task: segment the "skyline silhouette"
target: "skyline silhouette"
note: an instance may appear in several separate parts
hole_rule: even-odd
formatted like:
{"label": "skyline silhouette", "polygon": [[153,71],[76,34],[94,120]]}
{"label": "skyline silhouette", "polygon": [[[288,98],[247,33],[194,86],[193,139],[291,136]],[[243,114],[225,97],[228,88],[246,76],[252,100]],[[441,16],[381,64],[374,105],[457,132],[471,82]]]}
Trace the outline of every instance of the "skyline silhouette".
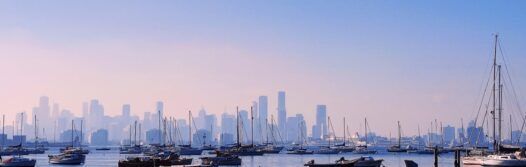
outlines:
{"label": "skyline silhouette", "polygon": [[[351,129],[359,130],[365,117],[370,118],[371,129],[385,136],[396,131],[396,122],[400,121],[406,134],[417,135],[417,126],[426,127],[435,119],[459,128],[461,117],[465,123],[475,118],[477,108],[490,67],[494,34],[499,32],[505,57],[515,85],[520,105],[524,104],[526,92],[521,88],[526,82],[526,71],[522,65],[526,63],[526,51],[522,48],[526,42],[524,2],[502,3],[491,1],[465,2],[375,2],[361,1],[264,3],[260,2],[211,2],[207,3],[162,1],[158,3],[113,1],[109,2],[98,1],[90,3],[62,1],[48,2],[27,2],[5,1],[0,3],[0,62],[2,81],[0,85],[0,110],[11,120],[20,111],[30,112],[39,96],[50,96],[51,104],[58,103],[76,115],[82,115],[82,103],[96,98],[104,105],[107,116],[119,116],[123,103],[132,105],[132,115],[142,116],[144,112],[153,112],[157,101],[164,101],[166,115],[184,119],[188,110],[197,111],[203,108],[217,116],[226,111],[233,112],[237,106],[246,110],[262,95],[268,96],[268,114],[278,119],[278,91],[286,91],[287,117],[303,113],[309,133],[316,117],[316,105],[327,104],[327,116],[332,117],[336,131],[340,131],[344,115]],[[513,127],[521,127],[517,121]]]}

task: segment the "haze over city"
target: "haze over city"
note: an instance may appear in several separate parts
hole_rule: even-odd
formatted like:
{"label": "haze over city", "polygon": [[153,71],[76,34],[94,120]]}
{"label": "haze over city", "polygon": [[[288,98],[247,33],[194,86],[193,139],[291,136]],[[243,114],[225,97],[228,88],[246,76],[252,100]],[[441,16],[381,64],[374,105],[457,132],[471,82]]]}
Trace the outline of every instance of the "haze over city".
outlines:
{"label": "haze over city", "polygon": [[[155,113],[157,101],[164,101],[164,114],[181,119],[187,118],[187,111],[192,110],[197,114],[202,109],[217,116],[219,123],[221,113],[235,114],[236,105],[247,111],[260,96],[268,96],[268,113],[277,119],[278,91],[285,91],[287,116],[301,114],[305,117],[308,134],[315,122],[317,105],[327,105],[327,115],[333,118],[333,125],[340,125],[345,116],[352,131],[360,131],[365,116],[370,120],[371,129],[382,135],[396,132],[396,120],[401,121],[405,135],[416,135],[418,124],[423,128],[436,119],[447,125],[460,127],[460,117],[467,122],[473,119],[490,69],[494,34],[499,33],[504,51],[519,99],[524,100],[526,77],[524,49],[526,22],[525,3],[511,4],[484,1],[448,2],[444,3],[411,1],[398,2],[358,1],[335,1],[327,3],[314,1],[269,3],[257,2],[228,2],[212,1],[208,3],[173,1],[161,1],[155,4],[138,1],[94,1],[88,4],[78,1],[36,1],[32,2],[2,1],[0,6],[0,73],[3,79],[0,83],[0,110],[12,121],[16,114],[24,111],[30,115],[33,107],[38,106],[41,95],[49,97],[50,105],[57,102],[61,109],[68,109],[76,116],[82,116],[83,103],[96,99],[103,105],[105,114],[112,116],[121,115],[123,104],[131,104],[131,115],[142,118],[145,112]],[[337,133],[342,130],[340,126],[335,126]]]}

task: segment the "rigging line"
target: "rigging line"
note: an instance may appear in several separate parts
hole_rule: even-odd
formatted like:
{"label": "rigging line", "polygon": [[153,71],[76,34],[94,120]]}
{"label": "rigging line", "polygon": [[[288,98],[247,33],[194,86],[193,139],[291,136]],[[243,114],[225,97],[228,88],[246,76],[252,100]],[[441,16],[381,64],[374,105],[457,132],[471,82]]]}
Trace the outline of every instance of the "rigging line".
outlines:
{"label": "rigging line", "polygon": [[[490,104],[486,105],[486,111],[484,117],[483,117],[481,126],[482,128],[483,129],[483,127],[486,121],[487,114],[488,114],[489,105]],[[480,139],[479,140],[480,134],[479,130],[477,130],[477,127],[475,123],[475,125],[476,135],[475,146],[477,146]],[[471,144],[471,140],[470,139],[469,144]],[[483,130],[482,131],[483,134]],[[473,135],[473,132],[472,133]]]}
{"label": "rigging line", "polygon": [[[479,104],[479,105],[476,116],[475,121],[475,128],[477,125],[478,118],[480,114],[480,112],[481,111],[484,101],[484,97],[485,99],[486,95],[488,89],[489,83],[491,79],[491,75],[490,74],[487,80],[485,88],[483,92],[483,95]],[[494,67],[492,67],[490,73],[494,70]],[[489,97],[493,94],[489,94],[491,95],[487,97]],[[486,111],[487,113],[487,110]]]}
{"label": "rigging line", "polygon": [[[517,101],[518,104],[518,96],[517,96],[515,87],[511,78],[511,73],[508,67],[508,63],[507,63],[503,48],[502,48],[500,39],[498,39],[499,41],[498,43],[502,59],[503,59],[504,65],[506,72],[507,75],[510,83],[511,89],[513,90],[513,94]],[[523,114],[519,104],[517,106],[519,110],[520,113]]]}

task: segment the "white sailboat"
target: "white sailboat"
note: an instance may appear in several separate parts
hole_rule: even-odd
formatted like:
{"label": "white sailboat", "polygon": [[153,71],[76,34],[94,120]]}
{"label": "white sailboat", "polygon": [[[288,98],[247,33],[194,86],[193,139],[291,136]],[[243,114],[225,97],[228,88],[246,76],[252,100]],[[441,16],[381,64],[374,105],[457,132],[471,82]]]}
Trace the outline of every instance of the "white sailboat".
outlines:
{"label": "white sailboat", "polygon": [[[502,125],[501,127],[502,117],[502,100],[503,86],[501,76],[501,66],[497,64],[498,35],[495,35],[495,43],[493,64],[492,71],[493,78],[492,93],[492,97],[491,101],[492,105],[491,115],[493,116],[493,143],[494,153],[490,155],[484,156],[473,156],[463,157],[462,161],[464,165],[471,165],[494,166],[500,166],[513,167],[526,166],[526,157],[522,156],[519,156],[509,152],[506,152],[501,141],[501,133]],[[497,120],[499,122],[497,131]],[[498,118],[496,115],[498,112]],[[496,135],[498,130],[498,136]]]}

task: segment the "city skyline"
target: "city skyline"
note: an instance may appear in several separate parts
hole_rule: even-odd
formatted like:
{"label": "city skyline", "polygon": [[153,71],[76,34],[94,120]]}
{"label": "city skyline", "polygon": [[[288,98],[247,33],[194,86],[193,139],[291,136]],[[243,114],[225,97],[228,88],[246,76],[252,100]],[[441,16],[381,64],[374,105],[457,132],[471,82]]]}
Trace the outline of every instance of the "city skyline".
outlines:
{"label": "city skyline", "polygon": [[104,106],[104,115],[119,116],[123,104],[131,104],[131,113],[143,118],[145,111],[155,115],[157,101],[163,101],[166,115],[184,119],[188,110],[197,112],[203,108],[218,117],[227,110],[232,115],[237,105],[247,111],[260,96],[268,96],[268,116],[273,115],[278,122],[278,91],[286,91],[286,118],[301,113],[307,123],[307,131],[311,131],[312,122],[316,122],[316,105],[327,105],[327,116],[334,118],[333,124],[338,132],[343,121],[338,116],[345,116],[351,129],[360,130],[364,117],[368,117],[372,129],[383,135],[396,132],[396,122],[401,121],[405,134],[417,134],[417,126],[426,127],[436,119],[458,128],[461,120],[475,119],[475,111],[480,99],[481,88],[486,78],[493,46],[493,34],[499,33],[504,51],[520,100],[525,100],[526,91],[520,87],[526,83],[526,72],[520,64],[526,64],[526,52],[523,48],[526,24],[522,5],[488,1],[452,3],[448,2],[335,2],[330,3],[314,2],[305,3],[289,2],[270,4],[262,3],[178,2],[163,1],[158,3],[94,2],[90,6],[80,2],[20,2],[0,1],[0,37],[0,69],[3,79],[0,83],[0,110],[11,120],[21,111],[32,112],[40,96],[50,96],[49,109],[56,103],[78,116],[83,114],[83,103],[96,99]]}

